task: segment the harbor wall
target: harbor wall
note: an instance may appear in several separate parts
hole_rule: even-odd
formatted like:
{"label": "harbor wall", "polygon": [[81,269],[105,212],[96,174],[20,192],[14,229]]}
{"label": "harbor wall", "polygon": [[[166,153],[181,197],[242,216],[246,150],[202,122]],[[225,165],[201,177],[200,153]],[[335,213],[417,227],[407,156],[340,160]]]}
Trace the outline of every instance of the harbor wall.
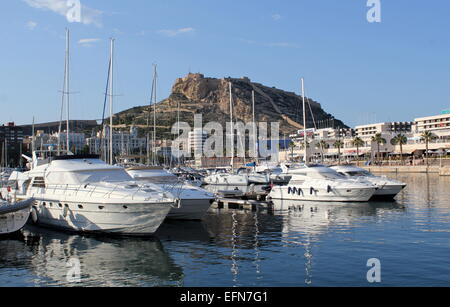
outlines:
{"label": "harbor wall", "polygon": [[424,166],[365,166],[363,168],[373,173],[428,173],[439,174],[442,176],[450,176],[450,167],[428,166],[430,167]]}

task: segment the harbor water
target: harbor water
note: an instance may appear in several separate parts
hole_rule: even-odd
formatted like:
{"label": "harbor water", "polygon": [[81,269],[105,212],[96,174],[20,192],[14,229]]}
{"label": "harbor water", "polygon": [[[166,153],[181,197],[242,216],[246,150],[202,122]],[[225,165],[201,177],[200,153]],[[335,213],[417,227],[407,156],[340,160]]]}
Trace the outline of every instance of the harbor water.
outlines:
{"label": "harbor water", "polygon": [[[0,240],[0,286],[228,286],[446,286],[450,285],[450,177],[442,177],[432,174],[387,175],[405,182],[409,185],[397,198],[397,202],[375,202],[355,204],[312,203],[304,202],[292,204],[292,209],[286,212],[216,211],[210,212],[203,222],[166,222],[160,229],[155,237],[146,239],[81,236],[28,226],[20,237]],[[381,283],[368,283],[368,259],[379,259],[381,266]],[[71,278],[74,266],[79,266],[80,278]]]}

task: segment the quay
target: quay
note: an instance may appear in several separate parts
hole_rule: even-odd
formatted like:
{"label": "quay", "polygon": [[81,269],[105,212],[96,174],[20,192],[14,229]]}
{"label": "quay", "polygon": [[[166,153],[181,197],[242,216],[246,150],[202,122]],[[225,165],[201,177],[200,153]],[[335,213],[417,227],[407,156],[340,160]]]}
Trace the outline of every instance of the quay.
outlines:
{"label": "quay", "polygon": [[450,167],[428,166],[366,166],[362,167],[372,173],[421,173],[438,174],[442,176],[450,176]]}
{"label": "quay", "polygon": [[211,208],[214,209],[237,210],[259,211],[260,210],[272,210],[273,206],[271,202],[264,201],[250,200],[237,199],[225,198],[217,198],[215,202],[213,203]]}

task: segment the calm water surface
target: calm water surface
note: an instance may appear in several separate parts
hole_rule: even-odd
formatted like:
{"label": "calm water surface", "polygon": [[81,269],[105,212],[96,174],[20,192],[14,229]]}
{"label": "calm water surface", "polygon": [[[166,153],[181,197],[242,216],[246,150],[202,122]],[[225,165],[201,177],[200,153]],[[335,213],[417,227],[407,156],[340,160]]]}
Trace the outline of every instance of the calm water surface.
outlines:
{"label": "calm water surface", "polygon": [[[23,238],[0,241],[0,286],[233,286],[370,286],[366,279],[368,258],[379,258],[382,266],[382,286],[450,286],[450,177],[440,177],[436,175],[403,175],[388,175],[408,183],[408,187],[398,198],[396,202],[377,202],[362,204],[348,204],[300,203],[298,209],[280,213],[255,212],[215,212],[208,215],[204,222],[173,222],[164,224],[154,239],[123,239],[79,236],[31,227],[25,229]],[[81,284],[69,283],[66,278],[68,270],[67,263],[71,258],[78,258],[81,264]]]}

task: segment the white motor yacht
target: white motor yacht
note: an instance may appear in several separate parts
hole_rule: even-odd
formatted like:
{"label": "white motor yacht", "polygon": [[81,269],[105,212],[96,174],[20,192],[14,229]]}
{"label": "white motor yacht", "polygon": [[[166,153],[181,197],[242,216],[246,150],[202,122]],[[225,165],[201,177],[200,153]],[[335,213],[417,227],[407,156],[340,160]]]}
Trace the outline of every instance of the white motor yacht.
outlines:
{"label": "white motor yacht", "polygon": [[374,195],[374,198],[393,198],[397,196],[407,185],[405,183],[385,177],[376,176],[364,169],[358,167],[345,165],[347,166],[336,166],[330,167],[334,170],[350,179],[354,179],[360,181],[365,181],[369,182],[373,184],[378,188]]}
{"label": "white motor yacht", "polygon": [[207,175],[204,179],[205,184],[211,185],[230,186],[236,187],[241,186],[249,186],[253,184],[258,185],[270,184],[270,179],[268,174],[261,174],[254,172],[249,169],[245,168],[241,168],[234,172],[228,172],[223,169],[218,169],[211,172],[208,177]]}
{"label": "white motor yacht", "polygon": [[[40,225],[78,232],[95,233],[108,233],[122,235],[128,235],[145,236],[154,234],[172,208],[176,205],[177,201],[173,195],[152,184],[138,184],[131,178],[123,168],[109,165],[102,161],[96,156],[61,156],[50,158],[47,163],[43,163],[29,171],[20,175],[13,173],[10,178],[10,182],[17,181],[17,191],[17,197],[34,198],[34,202],[31,213],[33,222]],[[25,193],[21,195],[18,193],[21,189]]]}
{"label": "white motor yacht", "polygon": [[156,185],[180,199],[180,206],[171,210],[167,217],[168,219],[191,220],[201,220],[208,210],[215,199],[215,195],[199,187],[190,184],[181,180],[175,175],[165,170],[161,167],[139,166],[134,167],[130,167],[126,169],[127,173],[136,181],[141,182],[151,183]]}
{"label": "white motor yacht", "polygon": [[373,184],[351,180],[331,169],[323,166],[304,166],[303,168],[299,168],[291,171],[292,178],[287,186],[274,186],[268,197],[273,200],[295,200],[312,201],[335,202],[367,202],[373,195],[377,188]]}

